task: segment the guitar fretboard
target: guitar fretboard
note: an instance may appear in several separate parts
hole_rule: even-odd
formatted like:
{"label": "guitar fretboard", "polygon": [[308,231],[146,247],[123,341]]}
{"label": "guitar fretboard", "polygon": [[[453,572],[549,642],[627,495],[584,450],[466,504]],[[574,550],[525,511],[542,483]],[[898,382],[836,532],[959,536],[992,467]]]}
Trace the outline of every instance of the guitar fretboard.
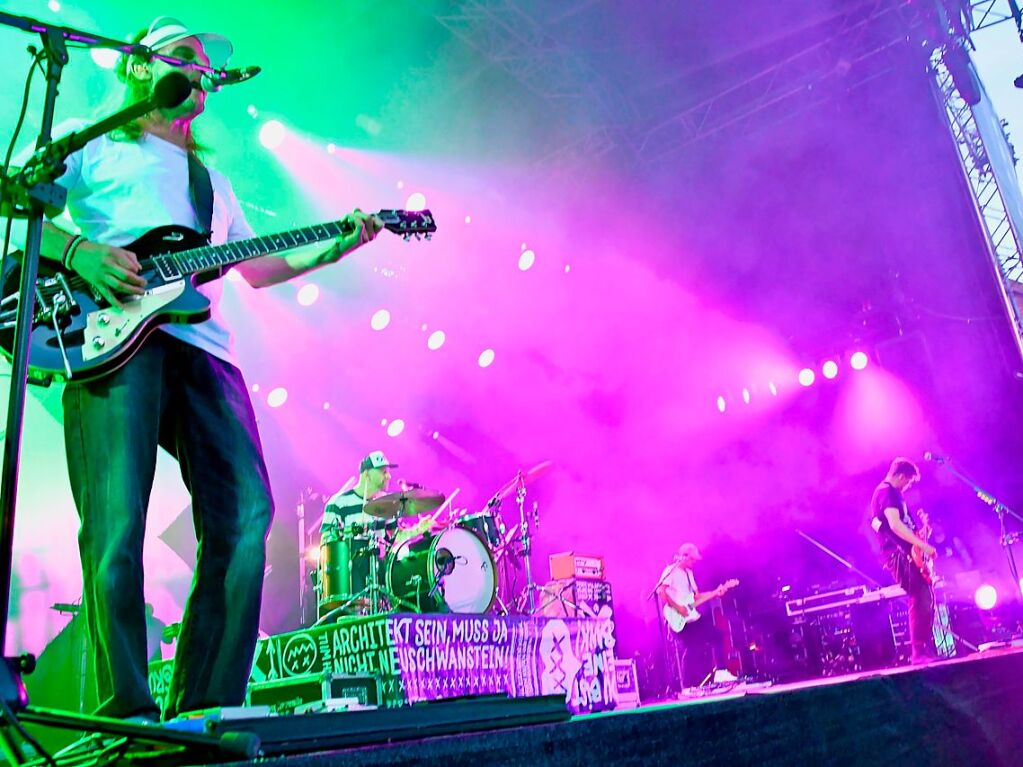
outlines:
{"label": "guitar fretboard", "polygon": [[156,256],[151,259],[165,281],[232,265],[249,259],[327,240],[350,233],[353,227],[344,219],[265,236],[260,236],[213,246],[207,246]]}

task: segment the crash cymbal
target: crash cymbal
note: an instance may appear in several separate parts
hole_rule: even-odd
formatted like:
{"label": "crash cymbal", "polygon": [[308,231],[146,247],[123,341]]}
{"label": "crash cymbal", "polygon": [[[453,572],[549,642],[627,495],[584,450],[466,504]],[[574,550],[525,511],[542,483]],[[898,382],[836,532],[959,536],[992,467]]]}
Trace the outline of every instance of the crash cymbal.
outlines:
{"label": "crash cymbal", "polygon": [[553,466],[553,460],[546,460],[525,471],[520,471],[494,494],[490,500],[495,501],[502,500],[515,492],[521,483],[526,487],[548,472]]}
{"label": "crash cymbal", "polygon": [[431,490],[419,488],[411,488],[404,491],[388,494],[367,502],[362,509],[364,513],[374,517],[385,519],[408,516],[416,516],[434,510],[444,503],[445,499],[444,494]]}

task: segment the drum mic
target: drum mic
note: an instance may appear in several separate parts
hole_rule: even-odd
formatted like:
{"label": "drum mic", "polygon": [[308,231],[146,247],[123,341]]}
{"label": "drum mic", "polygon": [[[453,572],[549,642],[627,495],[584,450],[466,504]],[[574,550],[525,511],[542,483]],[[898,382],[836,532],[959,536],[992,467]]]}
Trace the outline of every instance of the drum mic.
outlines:
{"label": "drum mic", "polygon": [[928,451],[924,452],[924,459],[927,461],[932,461],[940,464],[944,463],[946,459],[942,456],[938,454]]}
{"label": "drum mic", "polygon": [[409,483],[403,479],[399,481],[399,485],[403,491],[418,489],[423,489],[423,485],[418,483]]}

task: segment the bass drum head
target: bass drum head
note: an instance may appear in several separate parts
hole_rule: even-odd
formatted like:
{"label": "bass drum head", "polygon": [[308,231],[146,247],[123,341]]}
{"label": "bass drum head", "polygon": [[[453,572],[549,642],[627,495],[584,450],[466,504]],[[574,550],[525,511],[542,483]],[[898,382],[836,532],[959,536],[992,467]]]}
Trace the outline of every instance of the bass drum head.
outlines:
{"label": "bass drum head", "polygon": [[434,536],[427,535],[398,544],[389,559],[387,569],[387,588],[405,604],[398,606],[425,612],[485,613],[491,606],[496,594],[496,581],[493,559],[486,545],[471,531],[454,526]]}

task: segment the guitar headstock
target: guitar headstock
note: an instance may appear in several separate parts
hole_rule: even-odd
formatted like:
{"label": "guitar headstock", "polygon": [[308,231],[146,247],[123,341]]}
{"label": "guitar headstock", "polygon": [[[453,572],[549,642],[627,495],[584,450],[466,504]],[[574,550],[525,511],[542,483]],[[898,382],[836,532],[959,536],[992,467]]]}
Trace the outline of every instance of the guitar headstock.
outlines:
{"label": "guitar headstock", "polygon": [[380,210],[376,215],[383,220],[385,228],[394,233],[402,236],[407,240],[414,236],[418,239],[424,236],[427,240],[438,229],[430,210],[411,211],[390,209],[392,210]]}

